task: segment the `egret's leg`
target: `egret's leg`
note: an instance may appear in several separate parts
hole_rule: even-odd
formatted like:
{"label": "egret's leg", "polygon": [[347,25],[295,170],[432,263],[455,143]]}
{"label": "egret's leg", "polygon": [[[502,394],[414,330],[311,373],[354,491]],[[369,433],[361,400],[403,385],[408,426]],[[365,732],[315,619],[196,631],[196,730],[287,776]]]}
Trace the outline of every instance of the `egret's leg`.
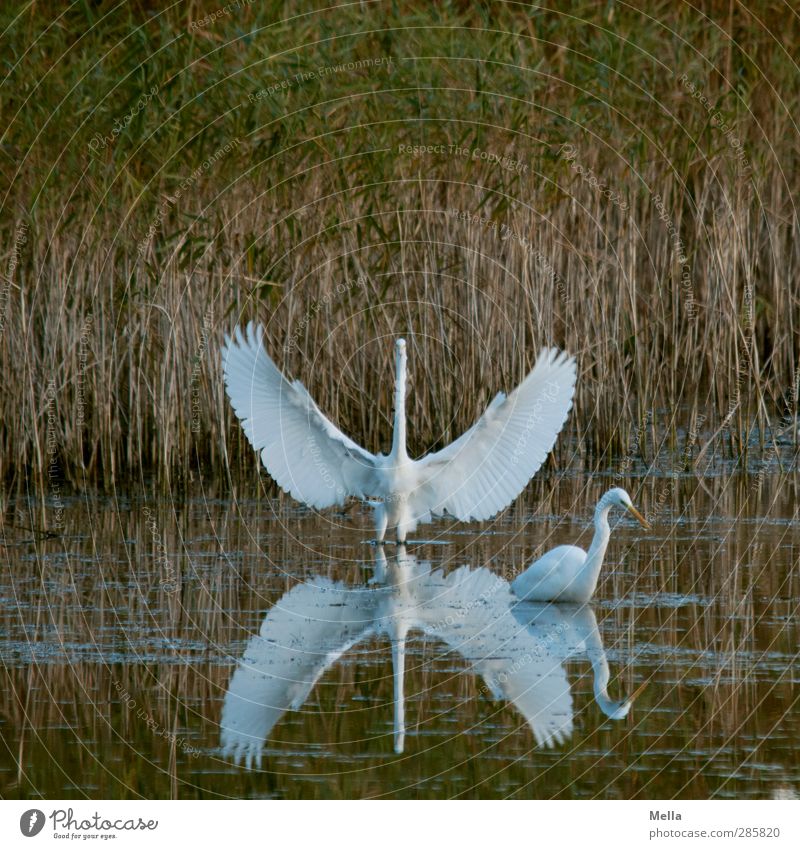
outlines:
{"label": "egret's leg", "polygon": [[405,546],[407,537],[409,530],[409,522],[403,518],[398,521],[396,528],[396,544],[399,546]]}
{"label": "egret's leg", "polygon": [[386,509],[383,504],[378,502],[373,505],[375,512],[374,521],[375,519],[376,540],[378,544],[385,544],[385,537],[388,521],[388,517]]}
{"label": "egret's leg", "polygon": [[398,512],[396,526],[396,541],[398,545],[405,545],[409,534],[415,530],[417,522],[406,501],[402,501],[398,506]]}

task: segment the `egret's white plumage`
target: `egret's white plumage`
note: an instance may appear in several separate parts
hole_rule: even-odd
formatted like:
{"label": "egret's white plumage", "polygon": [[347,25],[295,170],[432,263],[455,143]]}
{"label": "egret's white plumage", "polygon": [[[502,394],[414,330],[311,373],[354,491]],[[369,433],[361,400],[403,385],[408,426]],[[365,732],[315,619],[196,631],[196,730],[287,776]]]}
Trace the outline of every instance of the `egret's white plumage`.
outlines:
{"label": "egret's white plumage", "polygon": [[447,575],[399,548],[397,557],[387,559],[381,547],[376,552],[375,577],[369,585],[351,586],[319,577],[293,587],[267,613],[259,633],[250,639],[224,699],[220,724],[223,751],[237,761],[260,766],[264,743],[287,710],[299,710],[323,674],[348,650],[371,636],[386,637],[391,644],[394,691],[394,747],[398,753],[404,750],[406,732],[404,678],[407,635],[421,632],[461,656],[471,672],[482,677],[487,691],[497,700],[508,701],[522,714],[538,745],[548,747],[568,741],[574,730],[574,707],[565,660],[585,653],[593,664],[595,697],[600,708],[613,719],[625,716],[636,694],[622,703],[608,698],[609,668],[594,615],[588,606],[518,603],[507,582],[486,568],[459,567]]}
{"label": "egret's white plumage", "polygon": [[612,488],[602,496],[595,509],[594,521],[595,533],[588,552],[574,545],[561,545],[546,553],[513,581],[512,590],[518,597],[531,601],[547,601],[566,602],[582,604],[590,600],[595,590],[610,536],[608,516],[611,507],[617,505],[625,508],[646,528],[650,527],[645,518],[635,509],[627,492],[620,488]]}
{"label": "egret's white plumage", "polygon": [[543,463],[552,448],[572,405],[576,376],[575,359],[556,349],[543,349],[531,373],[507,396],[500,392],[475,424],[448,447],[415,461],[406,452],[406,346],[403,339],[396,342],[395,416],[391,454],[375,456],[352,441],[324,416],[300,382],[287,380],[264,350],[262,328],[250,322],[244,332],[238,327],[222,348],[225,384],[233,407],[251,444],[261,455],[262,462],[281,488],[300,501],[318,509],[344,503],[349,496],[367,500],[375,509],[376,530],[379,541],[391,527],[400,543],[421,523],[445,512],[462,521],[489,519],[515,499]]}

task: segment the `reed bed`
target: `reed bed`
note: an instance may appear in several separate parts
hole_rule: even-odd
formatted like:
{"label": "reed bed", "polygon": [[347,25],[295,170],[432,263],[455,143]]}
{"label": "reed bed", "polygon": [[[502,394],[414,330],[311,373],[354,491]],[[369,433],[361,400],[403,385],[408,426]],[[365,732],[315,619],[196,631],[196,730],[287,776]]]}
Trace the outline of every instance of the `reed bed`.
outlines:
{"label": "reed bed", "polygon": [[629,451],[646,460],[665,448],[694,457],[775,456],[781,444],[796,446],[800,307],[798,236],[798,71],[789,54],[798,37],[798,21],[779,2],[757,2],[749,12],[725,3],[627,5],[572,3],[533,8],[511,3],[365,3],[329,10],[268,1],[237,8],[206,22],[216,3],[191,3],[164,10],[146,3],[6,6],[0,13],[3,50],[9,58],[2,87],[0,230],[4,252],[0,345],[0,479],[45,494],[57,487],[115,489],[145,478],[173,488],[201,476],[250,481],[254,461],[224,398],[218,350],[223,334],[250,318],[265,323],[269,351],[346,431],[373,451],[389,446],[391,405],[391,338],[403,333],[410,339],[412,450],[438,447],[468,426],[497,389],[513,387],[544,345],[562,345],[579,356],[576,405],[555,457],[559,465],[596,468]]}

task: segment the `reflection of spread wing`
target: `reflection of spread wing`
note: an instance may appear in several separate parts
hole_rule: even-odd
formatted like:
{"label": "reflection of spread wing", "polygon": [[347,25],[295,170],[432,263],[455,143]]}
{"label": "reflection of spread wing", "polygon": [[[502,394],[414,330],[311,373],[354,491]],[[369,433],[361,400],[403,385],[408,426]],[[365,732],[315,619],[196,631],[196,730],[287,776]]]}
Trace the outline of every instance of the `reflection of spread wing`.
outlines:
{"label": "reflection of spread wing", "polygon": [[378,595],[372,590],[352,589],[324,578],[318,578],[308,583],[296,586],[271,609],[264,621],[259,635],[250,639],[243,657],[233,675],[223,705],[221,723],[221,742],[223,753],[248,766],[260,765],[263,745],[277,722],[288,709],[299,710],[322,673],[346,651],[374,629],[373,615]]}
{"label": "reflection of spread wing", "polygon": [[509,700],[525,718],[539,746],[551,746],[568,740],[573,730],[573,707],[569,683],[560,652],[560,625],[556,621],[545,623],[534,631],[515,620],[512,610],[517,601],[511,592],[508,583],[485,568],[474,570],[463,567],[448,575],[439,589],[438,602],[426,612],[426,630],[437,635],[466,659],[483,678],[494,698]]}

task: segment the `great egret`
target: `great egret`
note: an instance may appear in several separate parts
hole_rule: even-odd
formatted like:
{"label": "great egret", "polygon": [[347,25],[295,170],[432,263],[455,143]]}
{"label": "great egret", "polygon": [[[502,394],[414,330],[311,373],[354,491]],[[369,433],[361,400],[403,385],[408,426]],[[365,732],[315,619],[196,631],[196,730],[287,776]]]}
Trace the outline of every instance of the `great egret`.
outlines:
{"label": "great egret", "polygon": [[596,703],[612,719],[627,715],[632,699],[614,703],[607,696],[609,670],[592,610],[565,605],[520,604],[505,581],[486,568],[461,567],[445,575],[400,549],[388,562],[382,548],[376,554],[375,584],[352,586],[320,577],[292,588],[267,613],[258,635],[252,637],[232,678],[224,701],[220,725],[223,752],[237,762],[260,766],[264,743],[286,710],[299,710],[324,672],[352,647],[372,635],[385,635],[391,646],[394,689],[394,749],[400,754],[405,746],[405,702],[404,679],[407,635],[417,630],[442,643],[466,660],[472,672],[481,676],[494,699],[510,701],[524,717],[538,745],[549,747],[569,739],[573,731],[573,702],[564,662],[574,655],[586,653],[593,664]]}
{"label": "great egret", "polygon": [[323,415],[300,381],[288,382],[271,359],[263,346],[263,329],[250,322],[244,333],[237,327],[232,338],[227,336],[222,350],[224,377],[230,401],[250,443],[261,455],[262,463],[281,488],[299,501],[319,509],[344,503],[349,496],[363,499],[373,507],[377,539],[382,542],[388,528],[394,529],[399,544],[421,523],[445,512],[462,521],[489,519],[516,498],[543,463],[552,448],[572,405],[576,376],[575,359],[556,349],[543,349],[532,371],[508,396],[499,392],[476,423],[448,447],[414,461],[406,452],[406,342],[397,339],[393,437],[391,453],[374,455],[354,443]]}
{"label": "great egret", "polygon": [[603,495],[597,504],[594,516],[595,533],[588,552],[576,546],[568,545],[558,546],[546,553],[513,581],[512,590],[520,598],[531,601],[548,601],[579,603],[588,602],[594,593],[610,536],[608,513],[614,505],[626,508],[646,529],[650,529],[649,522],[635,509],[627,492],[620,488],[612,488]]}

